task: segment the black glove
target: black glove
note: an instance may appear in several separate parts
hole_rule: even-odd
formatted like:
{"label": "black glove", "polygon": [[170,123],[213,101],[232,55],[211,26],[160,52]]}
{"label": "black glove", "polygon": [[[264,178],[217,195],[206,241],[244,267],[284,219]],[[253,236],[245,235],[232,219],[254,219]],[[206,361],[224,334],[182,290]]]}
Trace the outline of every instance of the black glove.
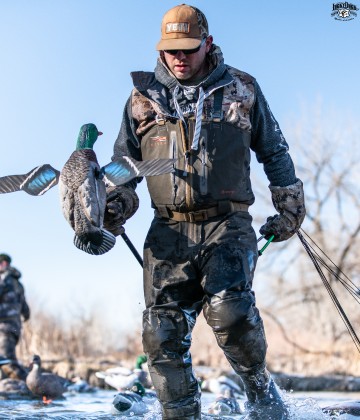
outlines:
{"label": "black glove", "polygon": [[123,225],[125,224],[126,220],[133,216],[139,206],[139,200],[135,190],[129,187],[121,186],[116,186],[114,187],[107,187],[107,203],[105,211],[103,227],[116,236],[121,235],[124,231]]}
{"label": "black glove", "polygon": [[264,225],[260,229],[260,233],[268,240],[272,234],[275,236],[274,241],[277,242],[283,241],[288,239],[296,233],[300,227],[304,219],[306,212],[304,200],[303,183],[298,178],[297,182],[291,185],[283,187],[271,186],[269,188],[271,192],[273,204],[279,214],[269,217]]}

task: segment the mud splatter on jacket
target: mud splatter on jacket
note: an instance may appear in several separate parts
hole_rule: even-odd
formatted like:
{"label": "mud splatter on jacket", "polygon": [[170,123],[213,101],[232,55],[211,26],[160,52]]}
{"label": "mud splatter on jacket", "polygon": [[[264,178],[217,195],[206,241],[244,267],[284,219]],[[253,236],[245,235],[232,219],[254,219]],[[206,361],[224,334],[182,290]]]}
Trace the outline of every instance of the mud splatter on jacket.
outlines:
{"label": "mud splatter on jacket", "polygon": [[12,266],[8,270],[0,274],[0,331],[6,333],[11,332],[17,336],[20,336],[21,326],[21,317],[22,315],[26,321],[30,316],[30,310],[25,298],[24,289],[23,285],[19,280],[21,273]]}
{"label": "mud splatter on jacket", "polygon": [[[138,72],[132,73],[134,88],[126,105],[121,129],[114,147],[114,157],[121,155],[129,155],[139,160],[162,157],[167,158],[174,157],[179,158],[175,173],[146,179],[154,208],[166,207],[176,211],[188,211],[207,208],[226,200],[245,203],[251,205],[254,201],[250,178],[250,149],[255,152],[257,160],[264,165],[264,170],[272,186],[286,186],[296,182],[294,166],[288,151],[288,146],[255,78],[246,73],[224,64],[220,47],[213,46],[212,52],[209,56],[210,73],[199,85],[191,87],[181,85],[168,70],[160,58],[154,73],[150,72]],[[205,91],[199,147],[194,151],[191,147],[194,134],[196,107],[200,87]],[[131,186],[136,188],[136,180]]]}

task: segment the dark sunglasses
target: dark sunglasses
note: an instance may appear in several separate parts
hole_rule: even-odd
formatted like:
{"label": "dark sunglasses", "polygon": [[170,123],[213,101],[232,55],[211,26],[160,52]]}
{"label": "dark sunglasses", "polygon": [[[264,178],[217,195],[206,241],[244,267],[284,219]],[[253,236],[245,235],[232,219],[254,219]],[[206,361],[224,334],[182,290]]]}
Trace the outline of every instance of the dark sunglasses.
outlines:
{"label": "dark sunglasses", "polygon": [[204,44],[206,40],[206,38],[203,38],[199,46],[193,49],[177,50],[164,50],[165,53],[175,56],[180,50],[183,54],[188,55],[193,54],[199,51]]}

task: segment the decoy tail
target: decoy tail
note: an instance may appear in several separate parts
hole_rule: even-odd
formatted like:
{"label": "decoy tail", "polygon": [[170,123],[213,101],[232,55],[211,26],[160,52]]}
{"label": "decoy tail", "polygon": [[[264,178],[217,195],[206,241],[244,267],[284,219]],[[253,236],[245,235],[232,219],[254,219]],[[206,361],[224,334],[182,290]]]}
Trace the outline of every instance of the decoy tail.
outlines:
{"label": "decoy tail", "polygon": [[101,255],[107,252],[113,248],[116,242],[116,237],[111,233],[105,229],[101,229],[102,236],[102,240],[100,244],[96,244],[87,239],[82,238],[75,234],[73,242],[76,247],[81,250],[89,254],[94,255]]}
{"label": "decoy tail", "polygon": [[47,163],[36,167],[26,174],[20,175],[12,175],[0,177],[0,193],[9,193],[22,190],[31,195],[38,196],[43,194],[58,183],[60,174],[60,172]]}

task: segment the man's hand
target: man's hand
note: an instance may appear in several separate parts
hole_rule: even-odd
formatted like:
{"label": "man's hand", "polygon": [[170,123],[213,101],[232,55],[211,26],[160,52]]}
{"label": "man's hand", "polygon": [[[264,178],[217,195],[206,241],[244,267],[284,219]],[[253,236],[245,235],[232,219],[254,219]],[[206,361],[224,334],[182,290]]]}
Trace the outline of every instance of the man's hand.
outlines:
{"label": "man's hand", "polygon": [[137,211],[139,204],[139,200],[135,191],[129,187],[121,186],[107,187],[107,203],[104,218],[104,228],[116,236],[120,235],[125,232],[123,226],[127,220]]}
{"label": "man's hand", "polygon": [[280,213],[278,214],[267,218],[267,222],[260,228],[260,232],[267,240],[271,235],[275,235],[274,242],[280,242],[288,239],[296,233],[300,227],[304,219],[306,213],[304,201],[303,185],[300,179],[296,183],[285,187],[269,187],[272,194],[272,199],[275,209]]}

